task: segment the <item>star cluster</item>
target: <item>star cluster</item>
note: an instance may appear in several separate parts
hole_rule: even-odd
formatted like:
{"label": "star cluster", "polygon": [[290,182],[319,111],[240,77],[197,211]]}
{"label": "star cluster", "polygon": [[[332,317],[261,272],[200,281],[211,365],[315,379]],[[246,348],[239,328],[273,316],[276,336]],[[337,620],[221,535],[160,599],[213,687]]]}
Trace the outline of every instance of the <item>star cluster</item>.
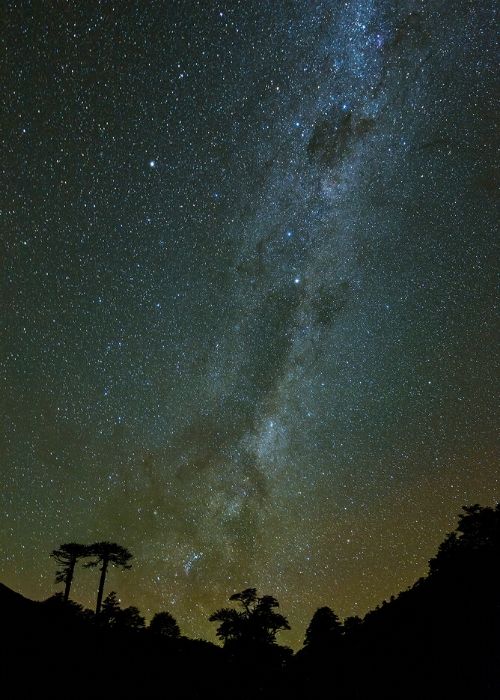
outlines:
{"label": "star cluster", "polygon": [[[0,545],[5,583],[32,597],[46,597],[54,590],[49,551],[62,542],[114,540],[136,555],[132,571],[110,574],[109,586],[147,615],[168,608],[186,634],[214,638],[207,616],[232,593],[250,585],[277,597],[293,628],[281,640],[296,647],[315,608],[327,604],[342,616],[361,614],[424,575],[427,561],[465,503],[498,501],[499,483],[495,455],[495,343],[494,12],[492,3],[370,0],[291,2],[176,0],[136,3],[94,1],[47,4],[6,1],[1,35],[3,74],[0,233],[2,267],[0,375],[2,502]],[[91,606],[96,584],[92,572],[80,571],[75,581],[73,597]]]}

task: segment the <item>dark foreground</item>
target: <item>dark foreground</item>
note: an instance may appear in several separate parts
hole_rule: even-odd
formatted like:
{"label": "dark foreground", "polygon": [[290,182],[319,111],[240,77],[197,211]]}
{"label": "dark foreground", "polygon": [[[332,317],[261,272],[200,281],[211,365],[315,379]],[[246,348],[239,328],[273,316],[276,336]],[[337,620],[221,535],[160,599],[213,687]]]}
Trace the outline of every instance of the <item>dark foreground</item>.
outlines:
{"label": "dark foreground", "polygon": [[250,700],[254,698],[349,699],[381,698],[394,699],[458,698],[499,700],[500,694],[500,508],[468,510],[455,533],[449,535],[430,564],[429,576],[367,615],[364,620],[350,619],[335,636],[317,634],[296,654],[276,644],[258,645],[243,640],[220,647],[205,641],[157,636],[147,630],[109,628],[97,623],[95,617],[56,597],[44,602],[31,601],[0,584],[2,696],[6,698],[119,698],[123,697],[188,699],[207,698]]}

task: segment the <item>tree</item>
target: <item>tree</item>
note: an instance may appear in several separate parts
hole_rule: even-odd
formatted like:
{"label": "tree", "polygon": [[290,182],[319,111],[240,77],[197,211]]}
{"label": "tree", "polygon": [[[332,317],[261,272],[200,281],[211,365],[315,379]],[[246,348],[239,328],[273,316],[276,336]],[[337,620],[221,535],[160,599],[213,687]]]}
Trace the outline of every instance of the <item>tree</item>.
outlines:
{"label": "tree", "polygon": [[103,602],[99,618],[100,622],[111,628],[120,629],[136,630],[143,629],[145,625],[145,619],[141,616],[137,607],[131,606],[123,609],[120,607],[116,592],[111,591]]}
{"label": "tree", "polygon": [[304,645],[317,648],[330,646],[339,640],[342,634],[342,626],[338,617],[329,607],[325,606],[317,609],[313,616],[309,625],[307,628]]}
{"label": "tree", "polygon": [[150,632],[156,635],[172,639],[178,638],[180,635],[180,629],[174,617],[167,611],[155,613],[148,628]]}
{"label": "tree", "polygon": [[110,564],[126,570],[131,568],[129,562],[133,556],[127,549],[115,543],[104,541],[92,544],[88,548],[88,556],[94,557],[94,560],[84,565],[86,568],[100,566],[101,573],[99,583],[96,606],[96,614],[100,614],[104,588],[104,586],[108,568]]}
{"label": "tree", "polygon": [[430,560],[429,565],[431,576],[440,573],[447,573],[455,576],[459,570],[463,574],[476,575],[479,569],[493,570],[498,560],[498,553],[500,549],[500,502],[494,507],[483,507],[477,504],[463,507],[464,513],[459,515],[459,522],[455,532],[449,533],[441,544],[435,557]]}
{"label": "tree", "polygon": [[344,619],[343,628],[344,634],[350,633],[359,629],[362,624],[362,619],[358,616],[354,615]]}
{"label": "tree", "polygon": [[100,611],[99,622],[110,627],[115,627],[120,610],[121,611],[117,595],[115,591],[111,591],[104,600]]}
{"label": "tree", "polygon": [[210,616],[208,620],[220,623],[216,633],[226,644],[237,643],[260,645],[274,645],[277,632],[281,630],[289,630],[290,627],[285,617],[274,610],[280,606],[278,602],[274,597],[267,595],[258,598],[255,588],[249,588],[231,596],[229,600],[238,602],[241,609],[227,608],[220,609]]}
{"label": "tree", "polygon": [[88,548],[84,545],[72,542],[60,545],[59,549],[53,550],[50,555],[57,563],[59,567],[56,572],[55,583],[64,583],[65,585],[63,596],[64,603],[68,601],[71,587],[74,575],[75,566],[79,559],[88,556]]}

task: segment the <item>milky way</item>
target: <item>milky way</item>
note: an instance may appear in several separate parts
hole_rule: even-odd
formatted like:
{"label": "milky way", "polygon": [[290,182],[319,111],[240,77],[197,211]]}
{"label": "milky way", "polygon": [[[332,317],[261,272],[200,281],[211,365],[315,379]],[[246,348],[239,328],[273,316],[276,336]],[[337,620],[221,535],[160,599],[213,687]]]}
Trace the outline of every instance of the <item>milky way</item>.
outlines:
{"label": "milky way", "polygon": [[[170,609],[187,635],[214,637],[207,616],[234,592],[251,585],[278,598],[293,627],[281,640],[296,647],[316,606],[329,605],[341,616],[361,614],[424,575],[427,561],[465,503],[490,504],[500,496],[495,451],[495,353],[494,4],[487,2],[193,2],[107,3],[94,1],[54,7],[7,1],[3,10],[2,195],[1,467],[3,471],[1,548],[3,581],[27,595],[46,598],[54,589],[49,551],[62,542],[110,539],[128,546],[136,557],[132,571],[110,574],[109,587],[147,614]],[[82,570],[75,581],[73,597],[91,606],[96,583],[92,572]]]}

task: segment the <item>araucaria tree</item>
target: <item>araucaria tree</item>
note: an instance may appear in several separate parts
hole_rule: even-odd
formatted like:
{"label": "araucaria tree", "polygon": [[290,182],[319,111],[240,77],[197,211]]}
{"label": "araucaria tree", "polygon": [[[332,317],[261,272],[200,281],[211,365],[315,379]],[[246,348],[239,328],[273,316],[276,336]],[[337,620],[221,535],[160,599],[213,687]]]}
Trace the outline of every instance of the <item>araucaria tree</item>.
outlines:
{"label": "araucaria tree", "polygon": [[64,583],[65,585],[63,596],[64,603],[68,601],[74,574],[75,567],[79,559],[88,556],[88,548],[84,545],[76,543],[67,543],[60,545],[59,549],[53,550],[50,555],[57,563],[59,568],[57,569],[55,579],[56,583]]}
{"label": "araucaria tree", "polygon": [[100,613],[103,596],[105,581],[109,565],[124,569],[131,569],[130,561],[133,555],[125,548],[115,543],[105,541],[92,544],[88,548],[88,556],[93,557],[93,561],[85,564],[86,568],[100,566],[101,573],[99,583],[96,606],[96,614]]}
{"label": "araucaria tree", "polygon": [[290,629],[288,622],[284,616],[275,611],[280,605],[275,598],[269,595],[258,597],[255,588],[249,588],[231,596],[229,600],[238,602],[240,609],[228,608],[220,609],[210,616],[208,620],[220,623],[216,635],[223,640],[225,644],[235,643],[265,645],[274,645],[277,631]]}

